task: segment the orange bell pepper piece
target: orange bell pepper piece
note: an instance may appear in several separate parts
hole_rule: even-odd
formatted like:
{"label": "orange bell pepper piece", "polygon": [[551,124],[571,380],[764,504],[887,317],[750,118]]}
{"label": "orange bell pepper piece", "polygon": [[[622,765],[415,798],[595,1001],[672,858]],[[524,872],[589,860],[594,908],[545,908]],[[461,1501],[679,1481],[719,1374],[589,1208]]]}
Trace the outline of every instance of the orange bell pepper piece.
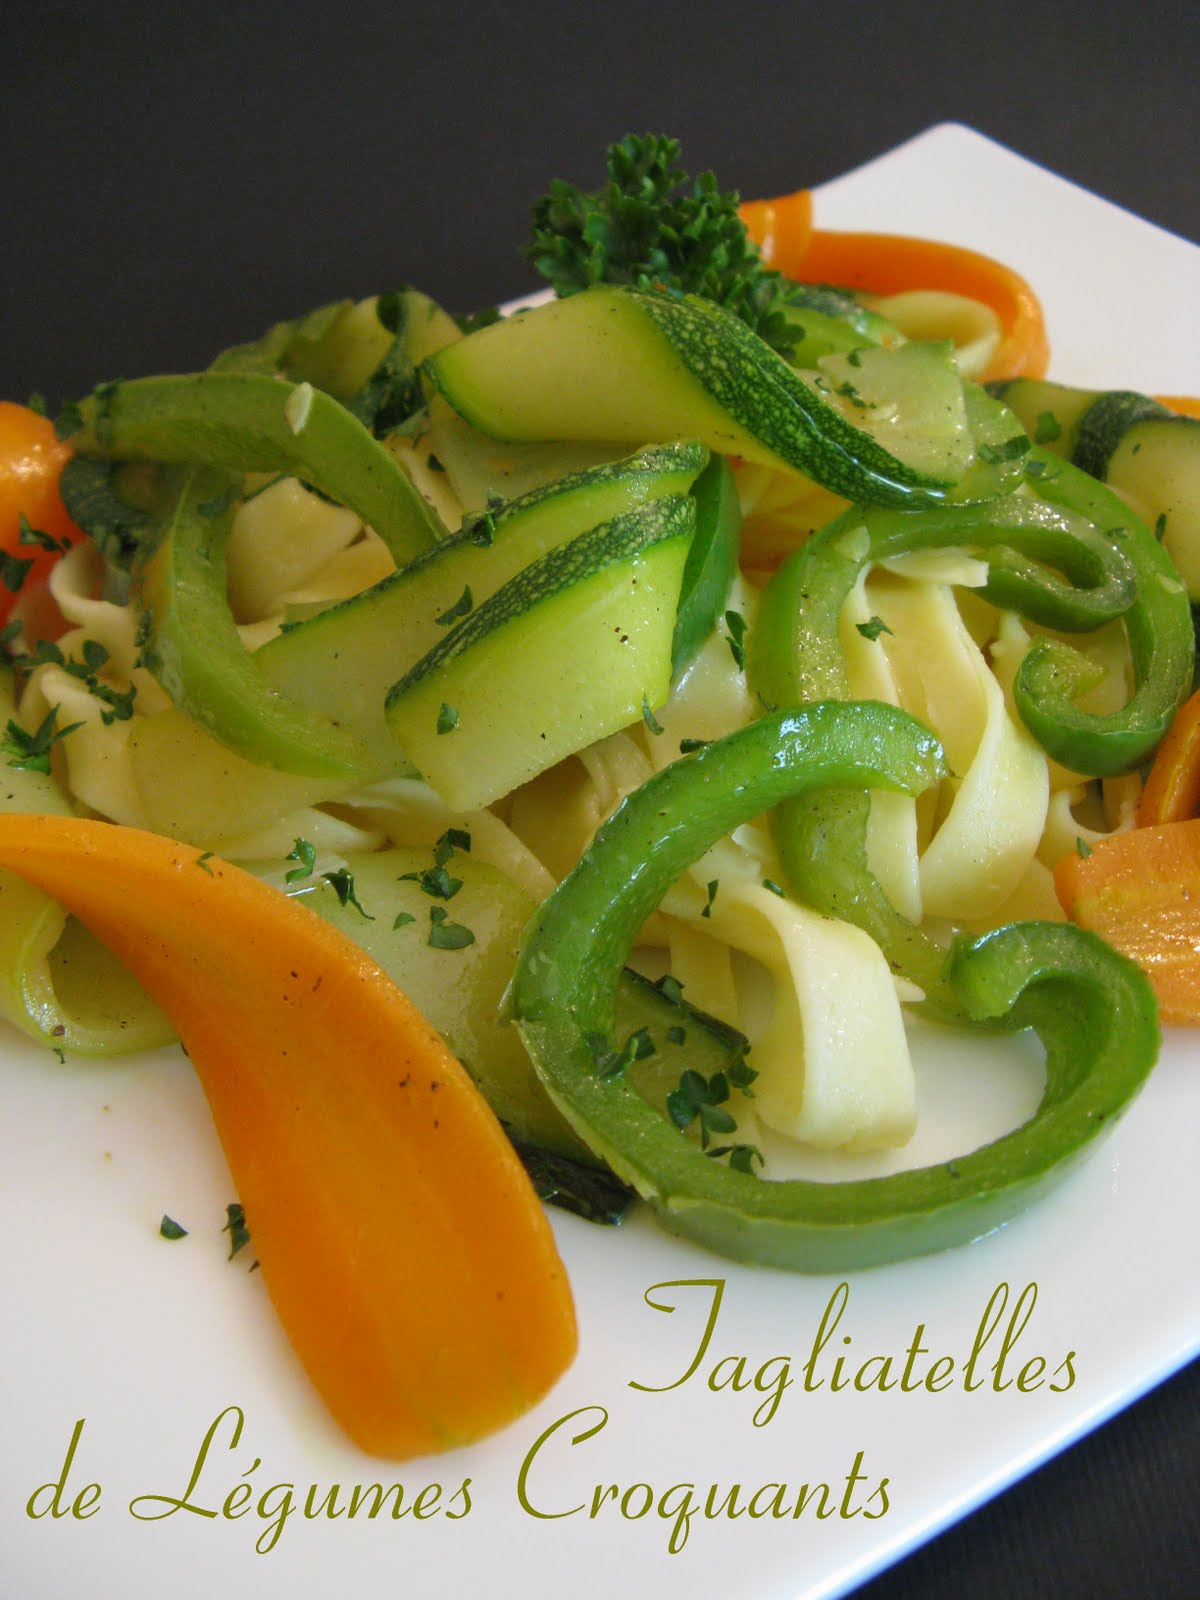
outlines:
{"label": "orange bell pepper piece", "polygon": [[1137,807],[1136,820],[1139,826],[1186,820],[1200,812],[1200,691],[1181,707],[1157,750]]}
{"label": "orange bell pepper piece", "polygon": [[1053,875],[1056,893],[1063,910],[1073,922],[1096,933],[1143,968],[1154,990],[1163,1023],[1187,1024],[1200,1022],[1200,818],[1136,828],[1094,843],[1087,854],[1072,851],[1056,864]]}
{"label": "orange bell pepper piece", "polygon": [[174,1022],[207,1095],[271,1298],[296,1351],[335,1418],[362,1449],[393,1459],[458,1446],[502,1426],[535,1402],[570,1363],[577,1345],[572,1296],[544,1211],[494,1114],[437,1034],[376,965],[331,924],[236,867],[155,835],[87,819],[0,814],[0,863],[57,897],[123,961]]}
{"label": "orange bell pepper piece", "polygon": [[1178,414],[1200,419],[1200,397],[1172,395],[1160,395],[1155,397],[1158,402]]}
{"label": "orange bell pepper piece", "polygon": [[741,202],[739,213],[750,237],[758,247],[764,264],[794,277],[782,263],[802,259],[808,247],[812,233],[813,204],[811,190],[801,189],[785,196]]}
{"label": "orange bell pepper piece", "polygon": [[[0,583],[0,624],[7,619],[19,593],[35,586],[61,556],[63,549],[85,536],[68,515],[57,488],[62,468],[73,453],[70,444],[57,438],[53,423],[31,408],[8,401],[0,401],[0,552],[11,561],[25,563],[19,580],[13,568],[13,582]],[[40,542],[22,542],[22,520],[42,538]]]}
{"label": "orange bell pepper piece", "polygon": [[[811,196],[806,227],[799,195],[744,203],[739,211],[751,237],[760,246],[765,264],[800,282],[827,284],[884,295],[923,289],[953,293],[984,303],[996,312],[1005,333],[981,380],[1044,376],[1049,364],[1049,346],[1041,304],[1029,283],[1011,268],[979,252],[946,243],[908,236],[815,229],[811,227]],[[789,220],[794,207],[797,222]]]}

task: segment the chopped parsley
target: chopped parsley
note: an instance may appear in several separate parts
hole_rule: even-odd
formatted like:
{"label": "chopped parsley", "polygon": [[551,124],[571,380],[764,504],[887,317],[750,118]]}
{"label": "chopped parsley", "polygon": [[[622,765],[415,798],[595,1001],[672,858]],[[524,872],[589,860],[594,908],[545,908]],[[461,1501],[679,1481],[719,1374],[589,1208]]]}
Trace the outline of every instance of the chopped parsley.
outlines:
{"label": "chopped parsley", "polygon": [[130,721],[137,689],[133,686],[121,691],[102,681],[98,675],[110,660],[108,649],[96,639],[84,639],[81,644],[82,660],[65,654],[59,646],[51,640],[40,639],[32,653],[22,660],[22,670],[29,672],[44,664],[57,666],[84,684],[90,694],[102,704],[101,721],[106,726],[116,721]]}
{"label": "chopped parsley", "polygon": [[165,1213],[161,1219],[159,1226],[159,1233],[162,1238],[173,1241],[187,1237],[188,1230],[184,1228],[176,1221]]}
{"label": "chopped parsley", "polygon": [[351,904],[365,920],[375,920],[372,914],[367,913],[357,898],[354,875],[351,870],[344,866],[321,874],[323,878],[333,888],[341,908]]}
{"label": "chopped parsley", "polygon": [[980,460],[989,464],[998,464],[1019,459],[1030,450],[1030,439],[1024,434],[1018,434],[1011,437],[1001,445],[993,445],[985,441],[979,444],[977,451]]}
{"label": "chopped parsley", "polygon": [[316,860],[316,847],[310,842],[301,838],[295,838],[292,850],[285,859],[297,861],[299,865],[285,873],[285,882],[291,883],[312,875]]}
{"label": "chopped parsley", "polygon": [[240,1202],[233,1202],[226,1206],[227,1220],[221,1231],[229,1233],[229,1248],[228,1259],[232,1260],[249,1242],[251,1237],[247,1224],[243,1207]]}
{"label": "chopped parsley", "polygon": [[857,387],[851,381],[847,380],[835,387],[834,393],[846,399],[854,406],[860,409],[866,409],[868,404]]}
{"label": "chopped parsley", "polygon": [[462,593],[457,601],[445,611],[435,618],[436,623],[441,626],[451,626],[457,621],[466,616],[472,609],[474,604],[470,585],[464,587]]}
{"label": "chopped parsley", "polygon": [[436,720],[436,730],[439,735],[447,734],[457,728],[459,721],[459,713],[455,707],[447,703],[442,703]]}
{"label": "chopped parsley", "polygon": [[664,729],[655,716],[647,697],[643,694],[642,705],[642,713],[644,722],[650,733],[656,736],[663,734]]}
{"label": "chopped parsley", "polygon": [[745,666],[745,651],[744,644],[747,627],[746,619],[737,610],[727,610],[724,615],[727,628],[727,641],[736,666],[742,671]]}
{"label": "chopped parsley", "polygon": [[409,881],[417,883],[423,892],[434,899],[451,900],[463,886],[463,880],[449,874],[448,865],[457,849],[468,854],[471,849],[471,837],[468,831],[457,828],[449,828],[438,839],[434,848],[434,864],[432,868],[401,874],[397,881]]}
{"label": "chopped parsley", "polygon": [[504,498],[489,493],[485,510],[478,513],[464,515],[460,531],[469,537],[476,544],[486,547],[494,543],[496,531],[496,515],[505,505]]}
{"label": "chopped parsley", "polygon": [[873,615],[867,622],[856,625],[856,629],[863,637],[872,642],[877,641],[883,632],[893,636],[893,630],[877,615]]}
{"label": "chopped parsley", "polygon": [[432,868],[401,874],[398,881],[412,881],[417,883],[423,892],[431,897],[446,900],[453,898],[462,887],[463,880],[452,876],[444,862],[436,862]]}
{"label": "chopped parsley", "polygon": [[709,880],[706,886],[707,900],[705,905],[701,912],[701,917],[710,918],[712,909],[719,887],[719,879]]}
{"label": "chopped parsley", "polygon": [[71,539],[58,539],[31,526],[24,514],[18,514],[18,542],[23,545],[35,545],[46,552],[55,553],[63,553],[71,547]]}
{"label": "chopped parsley", "polygon": [[707,1155],[713,1158],[728,1156],[728,1164],[730,1168],[748,1175],[753,1175],[754,1163],[764,1164],[764,1158],[760,1150],[755,1146],[747,1144],[735,1144],[726,1146],[713,1146],[706,1151]]}
{"label": "chopped parsley", "polygon": [[76,723],[60,729],[56,725],[60,707],[54,705],[36,729],[30,734],[14,720],[9,720],[0,743],[0,751],[8,756],[8,765],[17,769],[49,773],[51,768],[51,750],[54,744],[83,724]]}
{"label": "chopped parsley", "polygon": [[639,1061],[653,1057],[657,1052],[648,1028],[642,1027],[631,1032],[619,1048],[612,1048],[605,1036],[597,1033],[587,1033],[585,1040],[592,1054],[597,1076],[607,1081],[624,1075],[632,1065]]}
{"label": "chopped parsley", "polygon": [[444,906],[435,905],[430,908],[430,928],[427,942],[430,947],[446,950],[459,950],[467,947],[475,942],[475,934],[466,926],[448,920],[448,912]]}
{"label": "chopped parsley", "polygon": [[16,594],[20,591],[33,564],[33,558],[19,558],[4,550],[0,550],[0,581],[10,593]]}
{"label": "chopped parsley", "polygon": [[725,1073],[719,1072],[708,1078],[694,1069],[686,1069],[681,1076],[679,1085],[668,1094],[666,1104],[669,1118],[680,1131],[685,1131],[698,1121],[701,1147],[707,1150],[713,1134],[728,1134],[736,1131],[737,1121],[725,1105],[730,1095],[730,1082]]}

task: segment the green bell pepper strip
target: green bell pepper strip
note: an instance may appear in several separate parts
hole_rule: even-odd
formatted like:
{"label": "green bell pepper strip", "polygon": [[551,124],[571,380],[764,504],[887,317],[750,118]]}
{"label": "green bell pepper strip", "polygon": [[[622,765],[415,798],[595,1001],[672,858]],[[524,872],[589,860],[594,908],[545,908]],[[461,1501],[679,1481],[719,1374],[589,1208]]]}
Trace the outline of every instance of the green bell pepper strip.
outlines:
{"label": "green bell pepper strip", "polygon": [[444,527],[395,459],[350,410],[323,390],[260,373],[208,372],[177,376],[152,377],[103,386],[80,404],[81,428],[70,437],[79,454],[110,459],[209,465],[236,471],[280,472],[295,476],[356,513],[378,534],[399,564],[411,560],[445,536]]}
{"label": "green bell pepper strip", "polygon": [[1036,639],[1021,661],[1013,685],[1014,700],[1024,723],[1049,755],[1072,771],[1092,776],[1114,776],[1136,769],[1149,759],[1191,690],[1196,642],[1187,590],[1165,548],[1113,492],[1067,462],[1038,455],[1042,465],[1036,489],[1049,502],[1087,517],[1120,547],[1135,572],[1136,597],[1124,615],[1134,679],[1134,691],[1123,709],[1107,715],[1090,714],[1074,705],[1071,696],[1088,683],[1091,669],[1069,646],[1048,639]]}
{"label": "green bell pepper strip", "polygon": [[274,325],[258,340],[221,351],[208,370],[217,373],[263,373],[296,382],[310,382],[343,403],[377,438],[384,438],[424,404],[415,369],[424,356],[461,335],[449,315],[420,291],[407,288],[380,294],[360,303],[344,300],[320,307],[290,321]]}
{"label": "green bell pepper strip", "polygon": [[758,619],[748,642],[748,662],[754,686],[769,705],[792,705],[847,693],[844,663],[838,640],[838,622],[846,600],[866,565],[916,551],[962,546],[979,553],[988,563],[988,581],[977,592],[1002,608],[1016,610],[1029,619],[1063,631],[1085,632],[1128,613],[1137,599],[1137,569],[1127,541],[1118,542],[1073,507],[1057,507],[1023,495],[1012,495],[981,505],[943,507],[918,513],[853,506],[807,541],[782,564],[764,592]]}
{"label": "green bell pepper strip", "polygon": [[[239,480],[219,468],[202,467],[182,472],[170,500],[155,553],[140,571],[137,597],[150,624],[141,658],[176,704],[222,742],[250,760],[285,771],[350,783],[378,776],[378,764],[359,740],[321,715],[308,712],[280,696],[242,644],[227,601],[226,556]],[[397,751],[397,769],[405,765]]]}
{"label": "green bell pepper strip", "polygon": [[725,610],[729,591],[738,567],[742,515],[736,482],[728,462],[723,456],[713,455],[690,487],[696,507],[696,530],[684,569],[672,645],[672,677],[676,677],[692,661]]}
{"label": "green bell pepper strip", "polygon": [[[981,552],[989,562],[989,581],[981,592],[995,602],[1065,631],[1086,630],[1130,611],[1136,603],[1135,569],[1123,544],[1117,544],[1072,504],[1059,508],[1025,495],[1014,495],[980,506],[953,506],[915,514],[854,507],[813,537],[783,564],[768,586],[747,649],[749,681],[768,705],[796,705],[850,694],[838,634],[840,613],[865,564],[912,551],[963,545]],[[790,799],[772,817],[786,876],[795,894],[814,908],[856,923],[877,941],[893,968],[920,986],[933,1013],[958,1018],[963,1013],[945,974],[946,949],[901,915],[891,904],[866,862],[868,795],[829,791]]]}
{"label": "green bell pepper strip", "polygon": [[1144,975],[1099,940],[1068,924],[1017,924],[955,947],[950,976],[965,1012],[977,1020],[1035,1027],[1047,1049],[1047,1086],[1039,1109],[1023,1127],[948,1163],[850,1183],[764,1180],[711,1159],[644,1098],[628,1074],[607,1075],[597,1067],[595,1038],[612,1035],[615,989],[624,959],[643,921],[678,874],[726,832],[792,794],[827,785],[877,785],[919,791],[943,771],[940,750],[928,732],[903,713],[877,703],[833,703],[771,716],[674,763],[629,796],[527,928],[508,998],[514,1021],[552,1098],[595,1152],[654,1206],[666,1228],[735,1259],[807,1272],[856,1270],[965,1243],[1009,1220],[1049,1186],[1131,1099],[1151,1069],[1159,1046],[1154,1000]]}

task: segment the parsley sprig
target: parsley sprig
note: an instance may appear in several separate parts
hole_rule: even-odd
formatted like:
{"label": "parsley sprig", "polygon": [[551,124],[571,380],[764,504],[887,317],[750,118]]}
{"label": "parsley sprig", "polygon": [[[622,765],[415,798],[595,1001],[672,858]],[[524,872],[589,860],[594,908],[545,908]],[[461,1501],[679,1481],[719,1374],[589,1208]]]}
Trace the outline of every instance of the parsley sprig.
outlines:
{"label": "parsley sprig", "polygon": [[782,309],[788,290],[780,274],[764,267],[738,213],[738,193],[722,193],[711,170],[690,179],[679,163],[680,142],[667,136],[631,134],[609,146],[606,155],[607,183],[590,193],[559,179],[534,206],[531,235],[524,252],[531,265],[563,296],[597,284],[629,285],[704,296],[733,313],[774,347],[786,354],[796,342]]}

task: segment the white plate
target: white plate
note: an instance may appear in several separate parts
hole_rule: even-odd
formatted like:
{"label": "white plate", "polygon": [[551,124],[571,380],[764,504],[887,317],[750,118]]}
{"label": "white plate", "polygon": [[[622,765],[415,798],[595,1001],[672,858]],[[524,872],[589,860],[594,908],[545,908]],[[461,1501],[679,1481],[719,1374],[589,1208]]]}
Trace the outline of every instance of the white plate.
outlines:
{"label": "white plate", "polygon": [[[35,1597],[206,1600],[216,1592],[304,1600],[336,1593],[428,1600],[467,1596],[654,1594],[658,1600],[814,1600],[843,1593],[1126,1404],[1200,1350],[1200,1171],[1193,1148],[1200,1107],[1195,1037],[1173,1033],[1150,1085],[1106,1146],[1053,1197],[991,1239],[942,1257],[853,1276],[844,1313],[805,1385],[803,1370],[838,1282],[737,1268],[664,1236],[645,1218],[616,1233],[556,1220],[577,1296],[583,1340],[575,1366],[538,1410],[481,1447],[393,1468],[350,1450],[328,1422],[275,1325],[258,1275],[224,1259],[224,1205],[235,1197],[196,1084],[178,1051],[123,1064],[65,1063],[7,1034],[0,1049],[0,1216],[7,1268],[0,1338],[0,1594]],[[1082,192],[961,127],[939,127],[818,193],[820,223],[947,236],[1011,261],[1042,293],[1063,380],[1173,392],[1195,390],[1197,249]],[[328,1517],[328,1493],[374,1482],[445,1491],[426,1517]],[[942,1391],[831,1389],[833,1365],[891,1356],[897,1379],[916,1336],[915,1378],[946,1356]],[[983,1051],[946,1045],[935,1076],[960,1090],[962,1131],[985,1100]],[[696,1284],[647,1296],[654,1284],[723,1278],[724,1300],[705,1362],[683,1383],[713,1292]],[[76,1420],[85,1418],[57,1516],[26,1514],[33,1492],[59,1478]],[[1006,1284],[1009,1303],[967,1389],[963,1367],[990,1300]],[[1030,1284],[1028,1320],[999,1376],[992,1369],[1017,1300]],[[682,1550],[671,1554],[672,1508],[690,1482],[698,1502]],[[830,1485],[826,1517],[790,1514],[804,1483]],[[153,1521],[144,1516],[185,1498],[204,1434],[224,1411],[186,1507]],[[706,1518],[703,1502],[712,1484],[718,1512],[738,1484],[743,1514]],[[255,1490],[244,1517],[219,1514],[239,1483]],[[191,1229],[177,1244],[156,1235],[164,1211]],[[791,1379],[769,1421],[760,1411],[783,1367]],[[295,1508],[264,1554],[285,1491],[292,1485]],[[589,1515],[594,1485],[618,1487]],[[235,1445],[232,1406],[245,1416]],[[52,1509],[49,1488],[32,1507]]]}

